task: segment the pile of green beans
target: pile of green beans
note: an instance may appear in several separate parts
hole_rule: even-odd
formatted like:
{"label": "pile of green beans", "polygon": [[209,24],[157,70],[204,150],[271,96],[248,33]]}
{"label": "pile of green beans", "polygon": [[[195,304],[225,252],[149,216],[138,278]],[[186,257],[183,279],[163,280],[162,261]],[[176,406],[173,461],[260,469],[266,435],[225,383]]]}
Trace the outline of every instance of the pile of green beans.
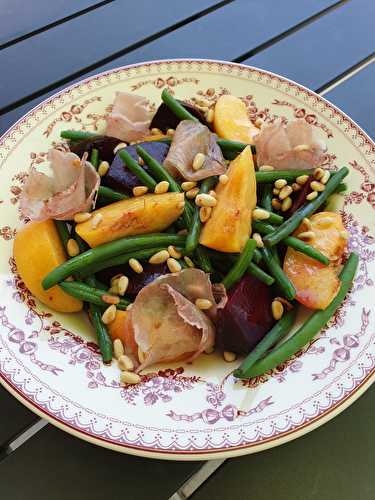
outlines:
{"label": "pile of green beans", "polygon": [[[83,282],[75,281],[64,281],[58,285],[68,294],[80,300],[98,305],[104,307],[108,307],[109,304],[102,300],[102,295],[111,295],[107,290],[103,289],[96,288],[87,284]],[[118,304],[116,304],[116,308],[123,310],[128,306],[130,302],[126,299],[122,298]]]}
{"label": "pile of green beans", "polygon": [[241,254],[234,265],[229,272],[224,278],[222,282],[227,290],[228,289],[231,288],[234,284],[240,280],[248,268],[249,264],[253,257],[254,251],[256,247],[256,243],[254,239],[249,239],[246,243],[243,250]]}
{"label": "pile of green beans", "polygon": [[262,254],[262,258],[270,273],[274,278],[280,289],[288,300],[292,300],[296,297],[296,292],[295,288],[280,266],[270,249],[265,247],[260,249]]}

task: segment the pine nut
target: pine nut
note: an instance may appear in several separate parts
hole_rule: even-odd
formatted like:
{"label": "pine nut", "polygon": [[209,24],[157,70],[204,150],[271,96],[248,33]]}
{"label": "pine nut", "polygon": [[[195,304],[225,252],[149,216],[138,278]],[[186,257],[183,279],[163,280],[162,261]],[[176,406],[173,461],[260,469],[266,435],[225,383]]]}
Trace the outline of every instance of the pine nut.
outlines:
{"label": "pine nut", "polygon": [[67,252],[69,257],[73,257],[77,256],[80,252],[78,244],[75,239],[70,238],[67,243]]}
{"label": "pine nut", "polygon": [[137,161],[139,165],[144,166],[145,164],[145,163],[142,157],[138,157]]}
{"label": "pine nut", "polygon": [[281,189],[281,190],[279,194],[279,199],[282,200],[283,200],[292,194],[293,190],[291,186],[287,185]]}
{"label": "pine nut", "polygon": [[334,222],[334,219],[331,217],[326,217],[317,221],[317,224],[319,228],[327,228],[331,226]]}
{"label": "pine nut", "polygon": [[95,229],[102,223],[103,219],[103,215],[101,213],[98,213],[94,214],[91,220],[91,225],[93,229]]}
{"label": "pine nut", "polygon": [[272,311],[273,318],[277,321],[281,319],[282,315],[283,317],[284,309],[283,304],[277,300],[273,300],[271,307]]}
{"label": "pine nut", "polygon": [[315,179],[319,180],[324,176],[325,172],[325,170],[323,168],[319,167],[315,169],[313,174],[315,178]]}
{"label": "pine nut", "polygon": [[167,265],[171,273],[176,273],[181,271],[181,266],[179,262],[174,258],[169,257],[167,260]]}
{"label": "pine nut", "polygon": [[199,298],[195,300],[195,304],[198,309],[202,310],[206,310],[210,309],[213,305],[213,304],[210,300],[202,298]]}
{"label": "pine nut", "polygon": [[256,220],[265,220],[269,219],[270,215],[269,211],[266,210],[261,208],[257,208],[252,211],[252,215],[255,221]]}
{"label": "pine nut", "polygon": [[317,181],[312,181],[310,184],[311,189],[314,191],[321,192],[325,190],[325,185]]}
{"label": "pine nut", "polygon": [[305,217],[303,220],[304,225],[306,226],[308,230],[310,230],[312,226],[311,221],[307,218]]}
{"label": "pine nut", "polygon": [[255,123],[254,123],[257,128],[261,128],[263,126],[264,122],[264,120],[258,117],[255,121]]}
{"label": "pine nut", "polygon": [[166,262],[169,257],[169,252],[166,250],[161,250],[150,257],[149,262],[151,264],[160,264]]}
{"label": "pine nut", "polygon": [[199,187],[194,187],[185,193],[186,197],[189,199],[193,199],[198,195],[199,191]]}
{"label": "pine nut", "polygon": [[198,194],[195,199],[195,202],[197,206],[213,207],[216,206],[217,202],[216,198],[208,194],[201,193],[203,194]]}
{"label": "pine nut", "polygon": [[226,362],[233,362],[237,359],[237,355],[235,353],[228,351],[224,351],[223,353],[223,357]]}
{"label": "pine nut", "polygon": [[182,190],[186,192],[196,187],[197,183],[198,182],[192,181],[186,181],[181,184],[181,186]]}
{"label": "pine nut", "polygon": [[99,166],[98,169],[98,175],[102,177],[106,175],[109,169],[109,163],[106,161],[102,161]]}
{"label": "pine nut", "polygon": [[141,382],[141,377],[137,374],[133,372],[127,371],[122,371],[120,375],[120,379],[121,383],[132,385],[139,384],[137,383]]}
{"label": "pine nut", "polygon": [[179,252],[173,245],[169,245],[167,249],[170,256],[171,257],[177,259],[181,258],[182,256],[181,252]]}
{"label": "pine nut", "polygon": [[279,210],[281,209],[281,205],[280,201],[276,198],[273,198],[271,202],[272,206],[275,210]]}
{"label": "pine nut", "polygon": [[117,283],[118,293],[120,296],[124,296],[124,294],[125,294],[129,284],[129,280],[127,276],[122,276],[118,279]]}
{"label": "pine nut", "polygon": [[148,188],[145,186],[135,186],[132,191],[135,198],[136,197],[141,196],[147,193],[148,192]]}
{"label": "pine nut", "polygon": [[316,236],[314,231],[305,231],[300,233],[299,233],[297,237],[302,240],[310,240],[315,238],[315,236]]}
{"label": "pine nut", "polygon": [[253,233],[252,237],[255,241],[258,248],[264,248],[264,244],[261,235],[258,233]]}
{"label": "pine nut", "polygon": [[206,116],[206,120],[208,123],[212,123],[214,120],[214,111],[213,109],[209,109],[209,110]]}
{"label": "pine nut", "polygon": [[112,303],[104,312],[101,318],[104,324],[109,324],[114,321],[116,314],[116,306],[113,304]]}
{"label": "pine nut", "polygon": [[301,175],[296,178],[296,182],[300,185],[302,186],[303,185],[308,181],[309,176],[307,175]]}
{"label": "pine nut", "polygon": [[79,212],[81,213],[76,213],[74,216],[74,220],[77,224],[80,223],[84,222],[90,219],[92,215],[91,213],[85,212]]}
{"label": "pine nut", "polygon": [[105,303],[110,304],[115,304],[115,305],[119,303],[120,301],[119,297],[114,295],[107,294],[103,294],[101,297],[101,298]]}
{"label": "pine nut", "polygon": [[185,256],[184,259],[185,262],[189,268],[194,268],[195,266],[192,260],[187,256]]}
{"label": "pine nut", "polygon": [[212,208],[210,207],[201,207],[199,212],[199,216],[202,223],[205,223],[210,217],[212,212]]}
{"label": "pine nut", "polygon": [[160,181],[155,187],[154,192],[157,194],[163,194],[167,192],[168,192],[170,186],[168,181]]}
{"label": "pine nut", "polygon": [[121,371],[133,371],[134,369],[134,364],[131,358],[125,354],[122,354],[118,359],[118,365]]}
{"label": "pine nut", "polygon": [[292,186],[293,191],[300,191],[302,189],[300,185],[297,183],[293,183]]}
{"label": "pine nut", "polygon": [[121,356],[124,355],[124,347],[122,342],[121,339],[117,338],[113,341],[113,347],[114,355],[116,359],[120,359]]}
{"label": "pine nut", "polygon": [[221,174],[219,177],[219,182],[224,185],[229,181],[229,177],[225,174]]}
{"label": "pine nut", "polygon": [[197,171],[198,170],[202,168],[205,161],[206,160],[206,156],[202,153],[197,153],[194,158],[192,166],[193,170]]}
{"label": "pine nut", "polygon": [[158,128],[152,128],[151,131],[151,135],[162,135],[162,133],[160,129]]}
{"label": "pine nut", "polygon": [[306,200],[311,201],[318,197],[318,193],[317,191],[313,191],[306,196]]}
{"label": "pine nut", "polygon": [[214,190],[210,190],[208,194],[213,197],[216,198],[217,195],[215,191]]}
{"label": "pine nut", "polygon": [[114,154],[116,155],[116,154],[119,150],[124,148],[127,147],[127,144],[123,142],[121,142],[117,144],[113,151]]}
{"label": "pine nut", "polygon": [[112,294],[113,295],[118,295],[119,293],[118,287],[118,283],[117,281],[108,289],[108,293]]}
{"label": "pine nut", "polygon": [[116,283],[123,275],[122,273],[119,273],[117,274],[112,277],[110,281],[111,283],[111,285]]}
{"label": "pine nut", "polygon": [[330,179],[331,173],[329,171],[325,171],[324,175],[321,177],[320,181],[323,185],[327,184],[328,180]]}
{"label": "pine nut", "polygon": [[291,208],[292,204],[292,200],[289,196],[282,201],[281,207],[281,211],[284,212],[288,211]]}
{"label": "pine nut", "polygon": [[302,145],[298,145],[293,148],[294,151],[296,152],[300,152],[310,150],[310,146],[306,144],[300,144]]}
{"label": "pine nut", "polygon": [[273,171],[274,169],[274,167],[270,165],[264,165],[260,166],[258,170],[261,171]]}
{"label": "pine nut", "polygon": [[206,349],[205,349],[204,353],[208,355],[212,354],[212,352],[213,354],[215,350],[215,346],[213,345],[211,346]]}
{"label": "pine nut", "polygon": [[173,137],[175,133],[175,129],[169,128],[171,129],[168,129],[166,133],[168,135],[166,136]]}
{"label": "pine nut", "polygon": [[280,190],[276,188],[273,188],[273,194],[278,196],[280,192]]}
{"label": "pine nut", "polygon": [[287,180],[283,179],[279,179],[274,182],[274,184],[275,188],[280,189],[281,189],[287,185]]}
{"label": "pine nut", "polygon": [[141,264],[137,259],[133,258],[131,258],[128,263],[131,268],[134,271],[139,274],[143,272],[143,268]]}

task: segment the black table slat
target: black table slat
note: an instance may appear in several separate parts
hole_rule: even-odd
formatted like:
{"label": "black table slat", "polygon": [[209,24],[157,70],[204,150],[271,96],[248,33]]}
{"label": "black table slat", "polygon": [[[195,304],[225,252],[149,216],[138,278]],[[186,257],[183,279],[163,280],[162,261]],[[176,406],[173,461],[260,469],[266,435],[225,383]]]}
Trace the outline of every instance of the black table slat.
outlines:
{"label": "black table slat", "polygon": [[375,138],[375,123],[374,119],[375,113],[374,86],[375,88],[375,61],[358,73],[341,84],[325,95],[326,98],[338,106],[342,106],[346,113],[362,127],[373,138]]}
{"label": "black table slat", "polygon": [[193,495],[192,500],[205,500],[209,498],[218,498],[222,500],[247,500],[251,498],[258,500],[268,500],[273,497],[279,500],[373,500],[375,488],[373,465],[375,461],[375,448],[370,438],[375,432],[374,406],[375,396],[374,386],[349,409],[329,423],[307,435],[285,445],[257,454],[229,460]]}
{"label": "black table slat", "polygon": [[66,0],[55,0],[51,1],[45,0],[34,0],[30,1],[20,0],[1,0],[0,30],[0,46],[37,30],[43,29],[47,25],[57,22],[62,19],[68,17],[93,6],[101,2],[99,0],[76,0],[73,2],[66,2]]}
{"label": "black table slat", "polygon": [[38,417],[20,403],[1,386],[0,387],[0,447],[20,433],[26,428],[38,420]]}
{"label": "black table slat", "polygon": [[[5,499],[22,500],[28,499],[31,490],[34,499],[43,500],[101,500],[106,498],[111,500],[140,499],[165,500],[171,496],[187,478],[201,466],[201,462],[169,462],[140,458],[102,449],[71,436],[49,425],[42,430],[10,455],[0,464],[1,497]],[[19,481],[22,474],[23,480]]]}
{"label": "black table slat", "polygon": [[188,2],[174,2],[172,9],[169,0],[159,0],[157,4],[157,14],[149,15],[150,4],[149,0],[124,0],[119,2],[114,2],[89,12],[0,51],[0,68],[6,68],[0,79],[0,110],[5,107],[41,89],[88,67],[115,53],[180,22],[187,18],[219,3],[218,0],[192,0]]}
{"label": "black table slat", "polygon": [[314,89],[318,89],[373,53],[375,45],[375,31],[373,27],[373,21],[375,14],[375,2],[371,0],[353,0],[327,14],[317,21],[291,35],[252,57],[243,61],[244,63],[256,66],[276,72]]}

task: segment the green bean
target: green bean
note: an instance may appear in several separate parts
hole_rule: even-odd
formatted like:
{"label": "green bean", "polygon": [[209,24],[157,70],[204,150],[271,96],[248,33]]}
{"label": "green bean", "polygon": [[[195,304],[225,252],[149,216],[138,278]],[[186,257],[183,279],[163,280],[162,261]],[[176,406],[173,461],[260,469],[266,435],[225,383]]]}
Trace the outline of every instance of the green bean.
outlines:
{"label": "green bean", "polygon": [[47,289],[62,281],[69,276],[90,266],[127,252],[133,252],[137,250],[151,248],[158,246],[162,246],[166,247],[169,245],[183,246],[185,243],[185,237],[181,235],[177,235],[158,233],[142,235],[122,238],[118,240],[106,243],[90,249],[77,256],[70,259],[54,269],[43,279],[42,284],[43,288]]}
{"label": "green bean", "polygon": [[255,363],[246,373],[246,378],[249,378],[261,375],[277,367],[299,351],[314,338],[317,333],[325,326],[341,304],[351,287],[358,266],[359,260],[358,255],[352,253],[341,272],[339,277],[341,281],[341,285],[338,293],[327,308],[313,313],[299,329],[287,340],[279,346],[274,349],[267,355]]}
{"label": "green bean", "polygon": [[[274,278],[268,274],[262,269],[255,264],[255,262],[260,262],[262,256],[258,248],[255,248],[253,256],[253,261],[248,264],[247,272],[255,277],[264,283],[269,286],[275,282]],[[235,264],[238,258],[238,255],[230,254],[225,254],[221,253],[211,250],[209,253],[212,259],[221,264],[221,269],[224,263],[226,274],[228,271],[229,267],[226,263],[231,263]],[[259,256],[259,260],[255,259]]]}
{"label": "green bean", "polygon": [[99,306],[91,303],[90,305],[91,319],[93,325],[95,329],[100,350],[102,357],[104,363],[110,363],[112,359],[113,353],[113,345],[106,326],[103,322],[101,316],[101,310]]}
{"label": "green bean", "polygon": [[[110,295],[108,291],[104,289],[100,289],[92,287],[85,283],[77,281],[65,281],[58,284],[65,292],[74,297],[78,299],[104,307],[108,307],[108,303],[104,302],[102,298],[103,295]],[[130,303],[127,299],[122,298],[116,306],[118,309],[125,310]]]}
{"label": "green bean", "polygon": [[262,171],[256,171],[256,178],[257,184],[272,183],[279,179],[284,179],[288,181],[288,182],[293,181],[298,177],[304,175],[311,175],[314,170],[308,169],[303,169],[299,170],[284,170]]}
{"label": "green bean", "polygon": [[183,105],[176,100],[168,91],[167,89],[163,89],[161,96],[162,100],[173,113],[181,120],[191,120],[199,123],[198,119],[186,110]]}
{"label": "green bean", "polygon": [[74,141],[80,141],[97,137],[99,134],[93,132],[74,130],[63,130],[65,131],[61,131],[60,136],[62,138]]}
{"label": "green bean", "polygon": [[66,222],[61,220],[54,220],[55,225],[57,230],[59,234],[60,239],[65,249],[66,249],[67,243],[70,238],[70,233]]}
{"label": "green bean", "polygon": [[[195,209],[192,222],[190,228],[188,236],[187,234],[185,249],[187,254],[192,254],[197,247],[199,240],[202,224],[200,217],[200,208],[195,205]],[[217,182],[218,179],[215,175],[206,179],[202,182],[200,187],[199,194],[205,194],[209,192],[213,188]]]}
{"label": "green bean", "polygon": [[[282,242],[286,245],[320,262],[325,265],[328,265],[330,262],[329,258],[313,247],[300,239],[292,236],[287,236]],[[263,221],[253,221],[252,225],[254,230],[262,234],[272,234],[276,229],[271,225]]]}
{"label": "green bean", "polygon": [[273,188],[273,184],[266,184],[263,188],[262,196],[261,197],[260,206],[271,213],[272,211]]}
{"label": "green bean", "polygon": [[147,186],[150,190],[154,191],[155,187],[157,183],[132,157],[124,148],[118,152],[120,158],[123,162],[129,169],[140,181],[143,185]]}
{"label": "green bean", "polygon": [[241,253],[236,262],[232,268],[222,281],[226,289],[230,288],[242,278],[247,269],[249,264],[252,260],[254,251],[256,247],[256,242],[252,239],[248,239]]}
{"label": "green bean", "polygon": [[214,272],[208,253],[204,247],[200,245],[198,245],[195,251],[195,257],[198,264],[199,269],[200,268],[207,273],[211,273]]}
{"label": "green bean", "polygon": [[268,269],[283,293],[288,300],[292,300],[295,298],[296,292],[295,288],[280,266],[277,262],[269,248],[261,248],[260,250],[262,254],[263,259]]}
{"label": "green bean", "polygon": [[305,217],[308,217],[314,213],[328,198],[332,194],[343,179],[348,175],[349,171],[348,167],[343,167],[333,176],[330,179],[326,185],[324,191],[319,194],[317,198],[309,202],[296,211],[293,215],[282,224],[272,233],[266,236],[263,240],[266,246],[272,246],[284,239],[296,229]]}
{"label": "green bean", "polygon": [[99,153],[97,149],[93,148],[91,152],[90,158],[90,162],[96,170],[98,168],[99,164]]}
{"label": "green bean", "polygon": [[337,187],[335,191],[335,193],[338,193],[336,194],[346,191],[348,187],[346,183],[340,183]]}
{"label": "green bean", "polygon": [[[224,153],[236,153],[236,156],[243,151],[248,144],[237,141],[233,141],[224,139],[219,139],[218,138],[217,143]],[[251,146],[251,150],[253,154],[256,154],[256,149],[254,145],[249,145]]]}
{"label": "green bean", "polygon": [[121,193],[110,188],[104,186],[100,186],[98,192],[98,199],[113,202],[120,201],[124,199],[129,199],[128,195]]}
{"label": "green bean", "polygon": [[275,283],[275,279],[254,263],[250,262],[247,269],[247,272],[269,286],[273,285]]}
{"label": "green bean", "polygon": [[262,255],[259,249],[257,247],[254,251],[253,258],[252,260],[256,263],[259,264],[262,259]]}
{"label": "green bean", "polygon": [[280,340],[288,334],[294,323],[296,315],[296,308],[294,308],[286,313],[272,328],[248,355],[238,368],[234,371],[233,375],[238,378],[244,379],[245,378],[249,378],[248,372],[261,357]]}

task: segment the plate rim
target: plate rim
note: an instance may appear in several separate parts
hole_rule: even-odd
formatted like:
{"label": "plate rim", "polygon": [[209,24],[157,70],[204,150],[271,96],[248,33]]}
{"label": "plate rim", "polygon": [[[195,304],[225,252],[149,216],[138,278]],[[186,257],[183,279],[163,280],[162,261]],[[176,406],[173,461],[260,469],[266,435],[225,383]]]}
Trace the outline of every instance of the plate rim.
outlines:
{"label": "plate rim", "polygon": [[[196,461],[229,458],[260,452],[284,444],[300,437],[328,422],[354,403],[375,381],[375,366],[358,385],[336,404],[332,406],[326,411],[312,418],[297,428],[267,438],[257,443],[251,443],[232,447],[227,450],[197,450],[184,452],[167,450],[152,451],[142,446],[133,446],[113,442],[104,438],[96,437],[82,430],[78,430],[49,413],[32,401],[24,394],[6,380],[4,375],[0,372],[0,383],[6,390],[31,411],[58,428],[72,435],[90,443],[116,451],[142,457],[169,460]],[[346,118],[350,124],[360,132],[373,151],[375,151],[375,141],[354,120],[338,107],[323,96],[295,81],[276,73],[255,66],[215,59],[195,58],[168,58],[146,61],[120,66],[94,74],[67,86],[43,100],[23,115],[0,136],[0,147],[6,138],[22,121],[26,119],[39,108],[55,98],[83,85],[96,78],[128,69],[167,63],[208,63],[256,71],[282,80],[302,89],[306,92],[324,103]]]}

